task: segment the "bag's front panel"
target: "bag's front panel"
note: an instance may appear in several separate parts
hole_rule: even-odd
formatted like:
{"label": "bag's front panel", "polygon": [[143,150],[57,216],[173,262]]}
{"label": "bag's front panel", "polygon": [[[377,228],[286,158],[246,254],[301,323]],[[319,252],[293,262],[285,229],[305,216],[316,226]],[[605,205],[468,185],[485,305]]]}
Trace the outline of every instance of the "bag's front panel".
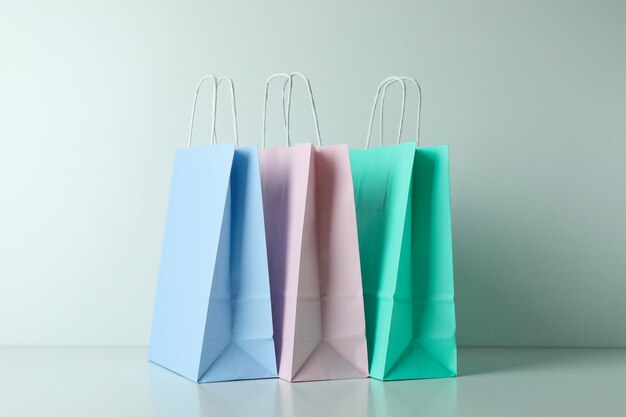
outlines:
{"label": "bag's front panel", "polygon": [[201,373],[200,367],[209,301],[218,252],[234,150],[234,145],[225,145],[210,147],[200,147],[177,152],[171,186],[162,250],[159,277],[157,286],[149,353],[149,359],[196,382]]}
{"label": "bag's front panel", "polygon": [[231,221],[232,182],[228,190],[218,248],[216,265],[214,271],[207,313],[202,355],[200,363],[200,375],[199,382],[221,381],[233,379],[233,373],[226,363],[228,359],[226,351],[231,342],[232,334],[232,311],[230,265]]}
{"label": "bag's front panel", "polygon": [[401,145],[372,149],[350,151],[357,219],[363,288],[370,375],[380,379],[384,377],[392,314],[400,261],[413,166],[415,143],[406,143]]}
{"label": "bag's front panel", "polygon": [[227,208],[223,226],[218,259],[224,263],[218,263],[211,295],[207,325],[208,349],[205,353],[209,366],[199,382],[209,382],[242,379],[268,378],[276,376],[276,363],[273,336],[269,285],[258,155],[255,147],[236,149],[233,162]]}
{"label": "bag's front panel", "polygon": [[[232,309],[232,341],[243,355],[237,360],[239,372],[237,378],[252,378],[275,377],[277,373],[273,333],[267,253],[260,177],[258,152],[256,146],[236,149],[231,177],[232,203],[230,254],[230,270]],[[252,372],[259,367],[261,372]]]}
{"label": "bag's front panel", "polygon": [[296,324],[296,313],[300,268],[306,200],[308,186],[311,144],[292,147],[278,147],[260,151],[260,166],[263,201],[272,305],[272,312],[278,371],[280,377],[289,380],[293,378],[294,345]]}
{"label": "bag's front panel", "polygon": [[300,266],[298,280],[298,286],[294,301],[296,305],[296,314],[294,332],[294,350],[290,380],[297,381],[325,379],[322,373],[323,368],[314,354],[322,339],[322,316],[319,275],[319,250],[317,232],[317,222],[315,206],[317,198],[315,190],[316,186],[316,171],[314,147],[310,144],[297,144],[294,149],[302,149],[301,159],[307,158],[307,172],[302,174],[307,176],[304,215],[301,238]]}
{"label": "bag's front panel", "polygon": [[452,376],[456,375],[456,330],[454,296],[449,167],[447,146],[416,149],[413,179],[413,231],[412,235],[413,281],[413,338],[414,350],[409,359],[414,365],[419,377],[431,378]]}
{"label": "bag's front panel", "polygon": [[319,309],[322,334],[318,344],[297,375],[297,380],[314,379],[331,379],[354,378],[367,376],[367,351],[365,337],[365,327],[363,302],[353,185],[347,146],[339,145],[314,150],[314,197],[312,206],[307,206],[307,214],[315,217],[315,228],[311,235],[316,237],[317,253],[314,259],[318,269],[318,276],[310,279],[317,285]]}
{"label": "bag's front panel", "polygon": [[[413,307],[414,301],[412,293],[414,283],[412,251],[412,211],[413,202],[411,197],[413,193],[413,181],[409,188],[409,198],[405,214],[404,227],[402,233],[402,243],[396,281],[396,286],[393,298],[393,309],[391,317],[384,371],[382,379],[409,379],[406,373],[407,369],[404,363],[407,354],[411,349],[413,333]],[[392,378],[400,372],[405,378]]]}

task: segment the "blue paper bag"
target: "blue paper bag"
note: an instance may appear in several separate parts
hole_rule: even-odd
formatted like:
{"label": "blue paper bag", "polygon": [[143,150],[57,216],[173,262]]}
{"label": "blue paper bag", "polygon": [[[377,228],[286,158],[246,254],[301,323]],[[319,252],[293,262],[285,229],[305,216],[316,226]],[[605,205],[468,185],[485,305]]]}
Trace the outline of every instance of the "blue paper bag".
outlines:
{"label": "blue paper bag", "polygon": [[149,360],[196,382],[206,382],[277,377],[274,346],[268,272],[258,155],[256,147],[236,149],[234,144],[220,144],[213,146],[197,147],[177,151],[171,187],[154,311],[149,353]]}

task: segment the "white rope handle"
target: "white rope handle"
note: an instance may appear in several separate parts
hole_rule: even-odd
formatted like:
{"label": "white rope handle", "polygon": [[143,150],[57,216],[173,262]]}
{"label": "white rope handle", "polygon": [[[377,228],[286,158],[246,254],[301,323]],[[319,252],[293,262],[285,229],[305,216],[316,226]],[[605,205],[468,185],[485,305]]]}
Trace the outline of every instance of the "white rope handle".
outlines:
{"label": "white rope handle", "polygon": [[[266,146],[266,138],[267,106],[269,91],[269,86],[272,81],[277,78],[284,77],[287,83],[291,84],[292,80],[290,75],[286,73],[277,73],[272,75],[267,79],[265,84],[264,101],[263,109],[262,132],[262,148],[264,149]],[[283,109],[284,120],[285,120],[284,124],[286,140],[289,145],[290,142],[289,131],[285,115]]]}
{"label": "white rope handle", "polygon": [[[400,76],[398,77],[403,84],[407,81],[411,82],[415,86],[417,94],[416,128],[416,147],[420,147],[419,146],[420,121],[422,98],[422,94],[421,87],[417,80],[413,78],[404,76]],[[381,112],[380,116],[381,136],[381,147],[382,145],[382,136],[383,114],[385,96],[387,87],[392,84],[398,81],[398,79],[393,79],[388,82],[383,89],[381,99]],[[397,140],[397,144],[400,144],[401,136],[400,138],[404,117],[405,103],[403,97],[402,110],[402,116],[400,124],[399,132]]]}
{"label": "white rope handle", "polygon": [[403,127],[405,114],[406,102],[406,86],[405,82],[401,78],[403,77],[397,77],[399,78],[392,79],[385,83],[382,89],[380,99],[379,125],[380,135],[380,146],[383,146],[384,118],[384,105],[387,89],[393,84],[397,82],[402,82],[402,102],[400,115],[400,119],[398,128],[397,141],[398,145],[402,136]]}
{"label": "white rope handle", "polygon": [[235,93],[233,80],[229,77],[222,77],[217,80],[216,86],[214,94],[215,96],[214,100],[213,113],[212,131],[213,133],[212,144],[217,144],[216,126],[217,106],[217,96],[219,88],[221,82],[225,82],[229,85],[231,100],[231,108],[233,124],[233,128],[235,137],[235,144],[238,149],[239,145],[239,135],[237,121],[236,102],[235,97]]}
{"label": "white rope handle", "polygon": [[[192,135],[195,117],[196,107],[200,89],[205,81],[210,79],[213,84],[213,88],[212,105],[215,110],[216,99],[217,79],[214,75],[204,75],[199,82],[196,89],[192,108],[190,124],[189,132],[188,145],[188,149],[191,148],[192,139]],[[213,140],[213,128],[212,131],[212,138]],[[213,127],[213,121],[211,126]]]}
{"label": "white rope handle", "polygon": [[[318,116],[310,82],[307,76],[300,72],[293,72],[289,74],[289,87],[287,97],[287,101],[286,118],[283,105],[283,114],[286,121],[287,131],[289,133],[290,123],[291,98],[293,82],[293,78],[297,76],[303,79],[306,85],[308,90],[312,113],[316,132],[317,142],[319,147],[323,146],[320,132]],[[287,145],[291,146],[290,136],[287,134]],[[285,89],[287,82],[283,86],[283,102],[284,104]]]}
{"label": "white rope handle", "polygon": [[199,82],[197,86],[192,107],[190,125],[188,143],[188,149],[191,148],[193,129],[198,98],[200,90],[206,80],[211,80],[213,84],[212,103],[211,139],[211,144],[217,144],[216,131],[216,119],[217,97],[217,91],[220,84],[223,81],[229,84],[231,92],[232,111],[235,139],[235,143],[237,147],[239,146],[235,97],[234,86],[232,79],[225,77],[218,78],[212,75],[205,75]]}
{"label": "white rope handle", "polygon": [[[398,140],[400,138],[404,116],[406,93],[406,86],[400,77],[396,76],[392,76],[384,79],[379,85],[377,89],[371,111],[367,135],[366,142],[366,149],[369,148],[370,143],[374,117],[379,100],[380,99],[382,90],[387,88],[388,85],[397,81],[401,82],[403,95],[402,96],[402,104],[400,120],[398,132]],[[383,130],[382,126],[383,122],[383,111],[382,104],[381,102],[380,131],[381,147],[383,143]]]}

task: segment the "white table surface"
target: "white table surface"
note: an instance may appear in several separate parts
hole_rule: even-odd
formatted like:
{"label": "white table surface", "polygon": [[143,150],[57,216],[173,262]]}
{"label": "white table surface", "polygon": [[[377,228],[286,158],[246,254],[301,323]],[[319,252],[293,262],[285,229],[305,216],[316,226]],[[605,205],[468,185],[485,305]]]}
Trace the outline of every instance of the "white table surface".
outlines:
{"label": "white table surface", "polygon": [[12,417],[27,416],[289,416],[394,416],[478,416],[482,417],[543,416],[626,416],[626,349],[526,349],[464,348],[459,350],[459,377],[449,379],[382,382],[371,379],[300,383],[292,384],[278,380],[245,381],[197,385],[146,361],[146,347],[100,348],[0,348],[0,416]]}

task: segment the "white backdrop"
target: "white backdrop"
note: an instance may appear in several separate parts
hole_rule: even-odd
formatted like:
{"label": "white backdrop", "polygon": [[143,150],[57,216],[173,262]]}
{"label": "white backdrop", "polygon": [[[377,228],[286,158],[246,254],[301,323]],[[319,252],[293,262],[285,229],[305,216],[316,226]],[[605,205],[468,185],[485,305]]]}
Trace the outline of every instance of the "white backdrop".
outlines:
{"label": "white backdrop", "polygon": [[[460,345],[535,346],[626,346],[626,167],[626,3],[619,1],[504,2],[493,0],[447,1],[132,1],[0,1],[0,345],[136,345],[147,344],[174,150],[185,146],[191,103],[196,82],[204,73],[229,74],[236,82],[242,143],[259,142],[264,79],[274,71],[303,71],[310,76],[318,104],[321,129],[326,142],[362,147],[372,98],[379,80],[390,74],[414,75],[421,81],[424,95],[422,145],[450,144],[458,331]],[[295,138],[314,138],[307,108],[295,106]],[[220,137],[227,139],[230,125],[220,116]],[[195,143],[209,142],[198,135]]]}

